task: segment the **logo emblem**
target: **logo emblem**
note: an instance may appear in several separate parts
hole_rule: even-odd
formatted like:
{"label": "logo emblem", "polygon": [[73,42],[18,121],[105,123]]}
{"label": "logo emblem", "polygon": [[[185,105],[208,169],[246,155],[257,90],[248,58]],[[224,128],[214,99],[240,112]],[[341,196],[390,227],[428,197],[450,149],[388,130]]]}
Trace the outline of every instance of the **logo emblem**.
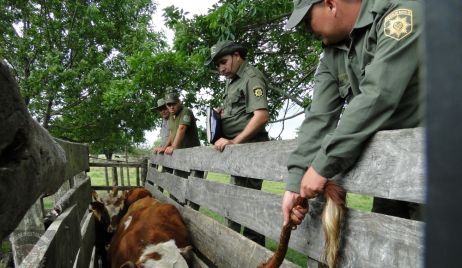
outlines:
{"label": "logo emblem", "polygon": [[263,95],[263,91],[261,87],[258,87],[254,88],[254,95],[257,97],[261,97]]}
{"label": "logo emblem", "polygon": [[185,115],[183,116],[183,120],[185,123],[189,123],[190,121],[190,116],[189,115]]}
{"label": "logo emblem", "polygon": [[217,52],[217,48],[215,45],[211,47],[211,55],[213,55]]}
{"label": "logo emblem", "polygon": [[412,10],[406,9],[397,9],[385,17],[384,26],[384,34],[387,36],[392,38],[396,40],[400,40],[412,33],[413,28],[412,23],[413,25],[413,17]]}

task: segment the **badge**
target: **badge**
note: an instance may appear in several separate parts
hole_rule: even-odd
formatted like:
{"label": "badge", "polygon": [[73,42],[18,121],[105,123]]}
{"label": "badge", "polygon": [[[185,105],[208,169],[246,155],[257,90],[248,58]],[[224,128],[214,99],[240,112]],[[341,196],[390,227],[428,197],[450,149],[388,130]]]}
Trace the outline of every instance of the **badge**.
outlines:
{"label": "badge", "polygon": [[260,97],[263,96],[263,89],[259,86],[258,86],[253,89],[254,93],[254,94],[256,97]]}
{"label": "badge", "polygon": [[190,122],[190,116],[188,115],[184,115],[183,118],[183,122],[188,123]]}
{"label": "badge", "polygon": [[384,22],[384,34],[387,36],[392,38],[396,40],[400,40],[405,37],[412,33],[413,27],[413,17],[412,10],[406,9],[397,9],[386,16]]}

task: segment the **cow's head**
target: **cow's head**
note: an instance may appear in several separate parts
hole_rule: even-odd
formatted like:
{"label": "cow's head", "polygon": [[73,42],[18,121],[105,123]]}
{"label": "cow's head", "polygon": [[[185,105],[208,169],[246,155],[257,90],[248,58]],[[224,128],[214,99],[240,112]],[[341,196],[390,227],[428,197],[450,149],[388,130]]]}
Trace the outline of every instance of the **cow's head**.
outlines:
{"label": "cow's head", "polygon": [[135,263],[129,261],[123,264],[120,268],[154,268],[158,267],[167,268],[188,268],[188,262],[187,262],[190,258],[192,247],[190,246],[180,249],[176,245],[174,240],[169,240],[169,241],[160,243],[153,245],[148,245],[144,250],[139,260]]}
{"label": "cow's head", "polygon": [[118,196],[118,191],[117,187],[113,187],[111,192],[99,195],[94,190],[92,193],[93,199],[97,202],[104,205],[109,217],[109,222],[107,232],[111,233],[115,231],[121,217],[120,214],[123,209],[124,205],[124,195]]}

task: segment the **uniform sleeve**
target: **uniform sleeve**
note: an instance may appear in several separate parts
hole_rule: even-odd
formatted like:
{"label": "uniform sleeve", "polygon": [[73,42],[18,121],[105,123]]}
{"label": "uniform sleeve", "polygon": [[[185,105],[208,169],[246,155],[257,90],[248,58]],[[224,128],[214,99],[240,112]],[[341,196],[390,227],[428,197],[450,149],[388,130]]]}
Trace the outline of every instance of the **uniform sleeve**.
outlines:
{"label": "uniform sleeve", "polygon": [[286,190],[294,192],[299,192],[301,179],[315,157],[317,152],[321,146],[322,139],[336,127],[345,100],[340,96],[338,87],[337,74],[332,61],[332,55],[325,52],[324,57],[321,58],[315,77],[314,92],[311,106],[307,112],[306,117],[301,126],[298,135],[296,149],[289,155],[288,162],[288,172],[289,174],[286,185]]}
{"label": "uniform sleeve", "polygon": [[265,81],[261,78],[257,76],[252,76],[254,77],[250,77],[247,86],[247,90],[246,95],[247,93],[246,104],[246,113],[251,113],[259,109],[268,109],[267,94],[267,85]]}
{"label": "uniform sleeve", "polygon": [[192,114],[191,110],[187,109],[188,108],[183,108],[183,110],[180,116],[179,121],[179,125],[183,125],[190,126],[192,121],[193,120],[194,120],[193,114]]}
{"label": "uniform sleeve", "polygon": [[[373,57],[369,64],[365,66],[359,85],[360,94],[353,98],[345,110],[337,128],[329,138],[323,141],[322,147],[312,163],[312,167],[320,174],[325,177],[330,178],[337,174],[346,170],[354,164],[362,151],[367,140],[379,130],[387,128],[387,121],[396,113],[400,112],[399,106],[403,95],[412,82],[419,83],[415,78],[418,74],[418,65],[419,53],[418,43],[421,32],[421,25],[422,21],[420,4],[413,2],[407,2],[415,5],[411,7],[399,7],[385,16],[375,28],[375,34],[371,38],[377,38],[375,53],[371,52],[373,48],[365,46],[362,57]],[[401,12],[402,16],[390,17],[394,11]],[[407,99],[404,101],[418,101],[419,96],[415,95],[411,100]]]}

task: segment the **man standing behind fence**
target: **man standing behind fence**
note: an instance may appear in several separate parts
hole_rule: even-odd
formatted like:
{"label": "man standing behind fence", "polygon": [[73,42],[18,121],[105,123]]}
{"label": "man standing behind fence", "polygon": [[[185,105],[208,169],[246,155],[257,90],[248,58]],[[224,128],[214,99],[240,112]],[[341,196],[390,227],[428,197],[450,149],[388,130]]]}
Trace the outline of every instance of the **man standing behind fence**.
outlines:
{"label": "man standing behind fence", "polygon": [[165,100],[162,98],[157,101],[157,106],[156,108],[159,112],[161,116],[162,120],[160,135],[161,140],[160,141],[160,146],[153,149],[153,153],[157,153],[162,150],[162,149],[166,144],[168,140],[169,131],[168,128],[168,121],[170,113],[167,108]]}
{"label": "man standing behind fence", "polygon": [[168,121],[168,126],[169,134],[167,142],[163,148],[158,153],[172,154],[175,149],[187,148],[196,146],[200,146],[200,142],[198,137],[198,133],[196,124],[196,120],[194,116],[192,111],[184,106],[181,102],[177,93],[175,92],[168,92],[165,97],[165,101],[170,114]]}
{"label": "man standing behind fence", "polygon": [[[285,225],[288,221],[290,210],[299,192],[302,197],[311,198],[322,192],[327,179],[347,170],[354,164],[364,148],[367,141],[379,130],[408,128],[417,127],[421,121],[421,115],[419,109],[420,101],[418,41],[422,30],[422,10],[420,1],[360,0],[295,0],[293,12],[286,26],[291,29],[303,21],[308,30],[320,38],[324,44],[328,46],[318,68],[315,79],[316,86],[312,103],[308,116],[301,127],[297,148],[290,156],[288,162],[289,175],[282,205]],[[409,218],[418,218],[418,207],[414,204],[374,197],[373,211],[391,215]],[[334,100],[341,97],[348,101],[340,117],[341,106],[331,111],[322,107],[331,107]],[[293,209],[294,221],[300,223],[308,210]],[[336,65],[345,70],[344,74],[330,75],[331,67]],[[322,139],[315,149],[309,141],[316,139]],[[336,85],[341,85],[336,96],[332,91]],[[335,86],[328,87],[329,82]],[[334,47],[341,49],[336,51]]]}
{"label": "man standing behind fence", "polygon": [[[225,76],[227,80],[224,97],[224,105],[220,113],[222,121],[222,129],[223,137],[217,140],[214,145],[215,150],[223,151],[227,145],[253,142],[268,141],[268,134],[264,128],[269,118],[267,96],[268,83],[266,77],[256,68],[250,65],[246,60],[247,49],[243,46],[232,41],[220,41],[211,47],[211,55],[206,64],[214,63],[221,75]],[[262,180],[248,178],[232,177],[231,183],[236,185],[260,190],[262,185]],[[244,228],[244,235],[250,239],[264,246],[265,242],[264,236],[255,232],[249,228]],[[234,222],[228,220],[228,226],[237,231],[240,231],[240,225]]]}

